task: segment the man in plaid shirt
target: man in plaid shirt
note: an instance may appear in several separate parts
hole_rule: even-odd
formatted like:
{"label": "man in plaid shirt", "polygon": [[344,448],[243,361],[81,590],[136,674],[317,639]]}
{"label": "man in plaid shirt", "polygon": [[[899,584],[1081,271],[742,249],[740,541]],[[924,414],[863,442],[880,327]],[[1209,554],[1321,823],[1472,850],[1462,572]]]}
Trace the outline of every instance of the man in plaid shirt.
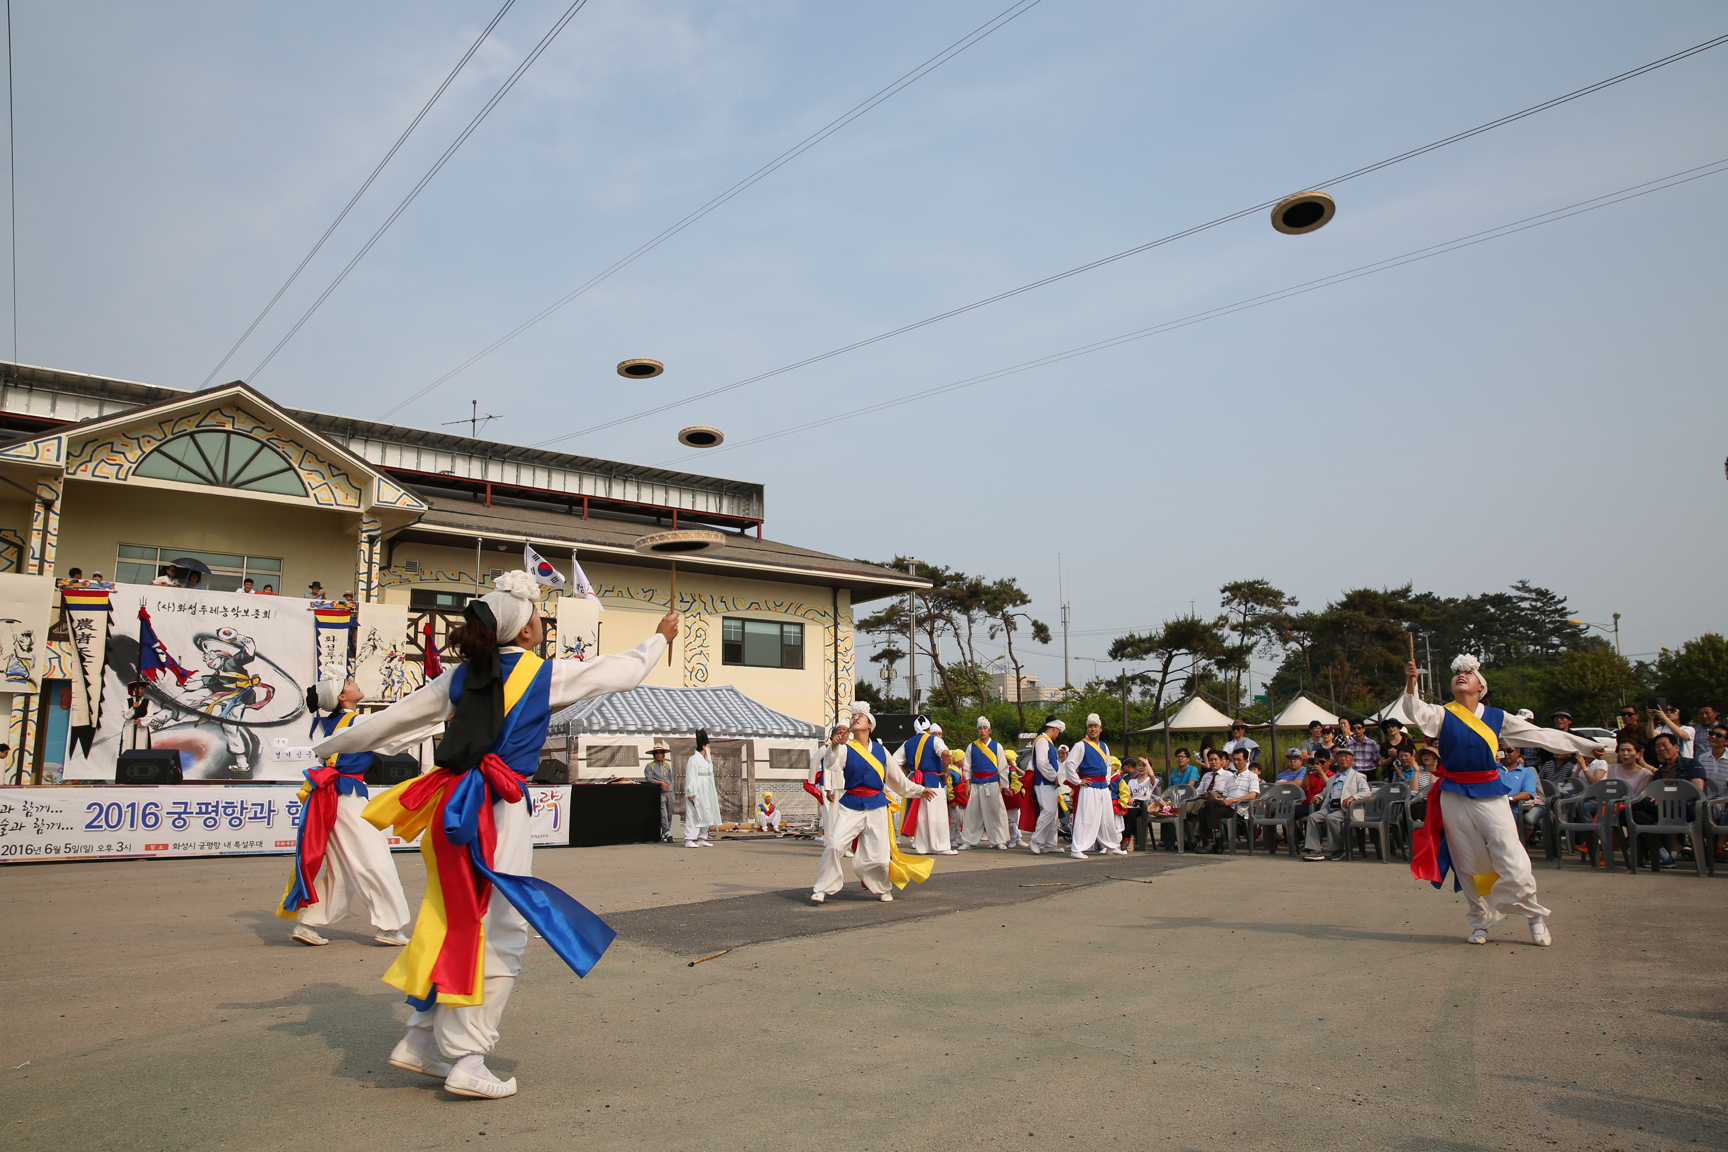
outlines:
{"label": "man in plaid shirt", "polygon": [[1366,729],[1364,720],[1357,719],[1350,721],[1350,738],[1344,743],[1353,755],[1353,768],[1367,777],[1377,770],[1380,753],[1378,743],[1366,737]]}

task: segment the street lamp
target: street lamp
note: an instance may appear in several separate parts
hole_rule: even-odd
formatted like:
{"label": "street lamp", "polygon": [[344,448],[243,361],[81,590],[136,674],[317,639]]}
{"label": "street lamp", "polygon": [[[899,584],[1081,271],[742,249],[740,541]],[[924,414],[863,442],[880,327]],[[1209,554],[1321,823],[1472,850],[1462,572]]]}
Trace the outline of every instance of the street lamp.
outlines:
{"label": "street lamp", "polygon": [[1611,625],[1589,622],[1577,619],[1568,619],[1570,623],[1582,626],[1600,629],[1613,634],[1617,656],[1621,654],[1621,646],[1619,632],[1619,622],[1621,618],[1621,613],[1613,612]]}

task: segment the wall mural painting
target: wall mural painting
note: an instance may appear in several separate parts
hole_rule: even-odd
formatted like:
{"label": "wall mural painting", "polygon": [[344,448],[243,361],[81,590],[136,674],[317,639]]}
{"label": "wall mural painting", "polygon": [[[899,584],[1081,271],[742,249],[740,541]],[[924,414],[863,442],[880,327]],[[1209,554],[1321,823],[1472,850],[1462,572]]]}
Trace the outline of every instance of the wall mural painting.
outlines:
{"label": "wall mural painting", "polygon": [[[188,780],[293,780],[314,763],[304,696],[315,675],[314,620],[304,601],[123,583],[111,594],[112,623],[103,666],[102,708],[94,742],[87,753],[75,748],[68,756],[65,775],[68,780],[112,780],[118,751],[135,747],[178,751]],[[106,706],[128,698],[128,685],[135,685],[148,706],[144,730],[134,730],[130,708]]]}
{"label": "wall mural painting", "polygon": [[421,686],[424,680],[423,657],[411,648],[408,636],[409,606],[402,604],[360,603],[353,678],[363,691],[367,700],[393,702],[399,700]]}
{"label": "wall mural painting", "polygon": [[294,466],[315,504],[328,507],[360,508],[362,495],[360,486],[346,470],[236,405],[223,405],[197,413],[191,413],[131,430],[107,433],[75,445],[66,462],[66,474],[86,478],[124,481],[151,450],[179,434],[192,431],[225,429],[255,437],[282,454]]}
{"label": "wall mural painting", "polygon": [[0,692],[17,693],[35,693],[44,678],[49,620],[56,593],[53,576],[11,574],[0,575]]}

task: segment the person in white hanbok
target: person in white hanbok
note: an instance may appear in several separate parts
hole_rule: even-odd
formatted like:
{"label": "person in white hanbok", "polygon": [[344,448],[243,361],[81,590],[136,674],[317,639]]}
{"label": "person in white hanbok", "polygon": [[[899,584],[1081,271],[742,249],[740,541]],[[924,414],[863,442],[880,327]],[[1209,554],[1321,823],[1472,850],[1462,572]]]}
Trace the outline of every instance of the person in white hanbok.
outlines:
{"label": "person in white hanbok", "polygon": [[935,790],[936,796],[928,802],[920,800],[913,819],[912,850],[918,854],[953,855],[957,851],[951,846],[949,815],[946,799],[945,758],[950,751],[942,740],[942,728],[923,715],[917,715],[913,724],[914,735],[894,753],[894,761],[912,783]]}
{"label": "person in white hanbok", "polygon": [[686,805],[684,835],[686,848],[711,847],[712,843],[708,837],[708,829],[720,822],[719,803],[708,736],[705,730],[697,730],[696,735],[696,751],[687,762],[685,777]]}

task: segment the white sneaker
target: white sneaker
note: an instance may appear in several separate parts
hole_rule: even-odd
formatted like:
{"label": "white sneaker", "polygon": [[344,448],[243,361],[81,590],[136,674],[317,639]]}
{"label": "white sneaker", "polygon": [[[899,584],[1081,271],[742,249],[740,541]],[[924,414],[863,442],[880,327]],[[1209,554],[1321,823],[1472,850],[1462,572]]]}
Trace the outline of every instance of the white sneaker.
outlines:
{"label": "white sneaker", "polygon": [[1036,846],[1029,846],[1029,850],[1031,854],[1036,855],[1042,854],[1043,850]]}
{"label": "white sneaker", "polygon": [[704,839],[697,842],[697,846],[706,848],[715,846],[711,841]]}
{"label": "white sneaker", "polygon": [[880,896],[880,902],[892,902],[894,899],[892,892],[883,892]]}
{"label": "white sneaker", "polygon": [[1532,943],[1536,946],[1547,947],[1552,945],[1552,936],[1545,923],[1538,919],[1531,919],[1529,923]]}
{"label": "white sneaker", "polygon": [[698,846],[696,842],[686,841],[684,845],[687,849],[693,849]]}
{"label": "white sneaker", "polygon": [[1118,847],[1112,847],[1107,849],[1109,854],[1127,856],[1128,852]]}
{"label": "white sneaker", "polygon": [[308,926],[301,924],[296,926],[291,935],[291,939],[310,946],[323,946],[329,943],[328,939],[324,937]]}
{"label": "white sneaker", "polygon": [[1010,846],[1006,844],[1000,844],[995,846],[1000,850],[1007,850]]}
{"label": "white sneaker", "polygon": [[950,848],[946,850],[942,850],[936,853],[939,855],[951,856],[959,854],[955,849]]}
{"label": "white sneaker", "polygon": [[1083,853],[1076,851],[1070,853],[1072,858],[1083,861],[1089,858]]}
{"label": "white sneaker", "polygon": [[474,1070],[468,1070],[459,1066],[469,1058],[464,1057],[445,1079],[445,1090],[457,1095],[480,1098],[499,1099],[515,1095],[517,1091],[517,1082],[515,1078],[501,1082],[487,1069],[482,1061],[476,1061],[479,1066]]}
{"label": "white sneaker", "polygon": [[426,1051],[424,1045],[414,1043],[422,1038],[416,1033],[424,1033],[424,1041],[431,1041],[431,1029],[411,1028],[390,1053],[389,1063],[396,1068],[444,1080],[451,1074],[454,1066],[436,1053],[433,1041],[434,1052]]}
{"label": "white sneaker", "polygon": [[812,903],[819,904],[823,903],[825,900],[825,894],[821,892],[813,892],[811,899]]}
{"label": "white sneaker", "polygon": [[410,943],[410,938],[399,931],[381,931],[375,933],[373,939],[380,944],[396,947],[404,947]]}
{"label": "white sneaker", "polygon": [[1488,930],[1479,928],[1473,931],[1466,941],[1466,943],[1474,945],[1485,945],[1488,941]]}

